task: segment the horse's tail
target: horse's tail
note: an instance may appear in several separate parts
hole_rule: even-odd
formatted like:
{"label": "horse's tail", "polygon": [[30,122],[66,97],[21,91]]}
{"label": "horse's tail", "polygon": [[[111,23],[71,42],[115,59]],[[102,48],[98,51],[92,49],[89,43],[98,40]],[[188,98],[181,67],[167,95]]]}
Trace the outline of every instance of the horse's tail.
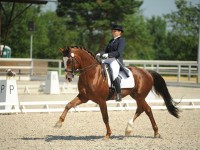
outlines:
{"label": "horse's tail", "polygon": [[166,83],[162,76],[156,72],[154,71],[150,71],[148,72],[152,75],[154,82],[154,90],[157,95],[161,95],[164,100],[166,106],[169,113],[174,116],[174,117],[179,118],[179,109],[176,107],[175,106],[173,103],[174,103],[173,99],[170,94],[166,85]]}

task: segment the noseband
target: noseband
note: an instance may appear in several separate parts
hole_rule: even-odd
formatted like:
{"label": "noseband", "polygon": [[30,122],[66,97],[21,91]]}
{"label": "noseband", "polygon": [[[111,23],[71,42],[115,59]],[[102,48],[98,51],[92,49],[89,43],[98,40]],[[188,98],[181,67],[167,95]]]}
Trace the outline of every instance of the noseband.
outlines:
{"label": "noseband", "polygon": [[[72,75],[73,77],[76,71],[75,68],[75,60],[78,62],[74,56],[74,53],[71,53],[72,61],[71,70],[66,69],[63,71],[71,73]],[[65,63],[67,63],[66,61]]]}

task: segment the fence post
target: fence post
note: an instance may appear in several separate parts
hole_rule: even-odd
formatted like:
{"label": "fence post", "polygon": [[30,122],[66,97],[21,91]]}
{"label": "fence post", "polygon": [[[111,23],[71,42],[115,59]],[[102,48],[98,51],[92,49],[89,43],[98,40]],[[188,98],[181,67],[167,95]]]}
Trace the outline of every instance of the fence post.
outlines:
{"label": "fence post", "polygon": [[182,65],[178,64],[178,77],[177,82],[180,82],[181,72],[181,66]]}
{"label": "fence post", "polygon": [[159,74],[159,64],[156,64],[156,70]]}
{"label": "fence post", "polygon": [[33,63],[33,59],[31,59],[30,64],[31,69],[30,72],[30,76],[34,75],[33,74],[33,68],[34,64]]}
{"label": "fence post", "polygon": [[143,68],[146,69],[146,64],[143,64]]}
{"label": "fence post", "polygon": [[200,84],[200,12],[199,14],[199,28],[198,41],[198,53],[197,60],[198,58],[197,64],[198,62],[197,66],[198,70],[196,71],[198,71],[197,78],[197,84]]}
{"label": "fence post", "polygon": [[60,59],[59,63],[59,67],[58,65],[59,69],[59,76],[61,76],[62,72],[61,73],[62,69],[62,61]]}
{"label": "fence post", "polygon": [[188,80],[192,79],[191,78],[191,65],[189,65],[188,68]]}

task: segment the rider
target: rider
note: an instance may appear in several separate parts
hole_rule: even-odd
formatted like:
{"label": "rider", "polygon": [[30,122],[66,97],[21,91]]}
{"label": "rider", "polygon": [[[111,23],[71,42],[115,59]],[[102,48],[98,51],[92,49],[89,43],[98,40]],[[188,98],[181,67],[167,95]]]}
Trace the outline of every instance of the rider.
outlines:
{"label": "rider", "polygon": [[123,27],[120,25],[112,25],[111,31],[112,29],[112,35],[114,37],[110,40],[105,49],[102,49],[104,50],[96,55],[102,57],[106,59],[102,62],[109,64],[110,67],[112,71],[112,77],[116,91],[117,94],[116,101],[121,101],[121,95],[120,80],[118,76],[120,69],[120,63],[123,64],[122,54],[125,46],[125,39],[121,37],[121,36],[123,32]]}

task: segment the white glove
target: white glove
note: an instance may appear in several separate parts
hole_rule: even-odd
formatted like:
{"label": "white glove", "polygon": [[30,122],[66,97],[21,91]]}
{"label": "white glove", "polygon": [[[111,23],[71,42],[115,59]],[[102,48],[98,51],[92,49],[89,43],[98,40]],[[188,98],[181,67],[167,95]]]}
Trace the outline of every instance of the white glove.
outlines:
{"label": "white glove", "polygon": [[100,53],[98,53],[97,52],[96,57],[100,57]]}
{"label": "white glove", "polygon": [[108,53],[106,53],[101,56],[105,59],[109,58],[108,57]]}

